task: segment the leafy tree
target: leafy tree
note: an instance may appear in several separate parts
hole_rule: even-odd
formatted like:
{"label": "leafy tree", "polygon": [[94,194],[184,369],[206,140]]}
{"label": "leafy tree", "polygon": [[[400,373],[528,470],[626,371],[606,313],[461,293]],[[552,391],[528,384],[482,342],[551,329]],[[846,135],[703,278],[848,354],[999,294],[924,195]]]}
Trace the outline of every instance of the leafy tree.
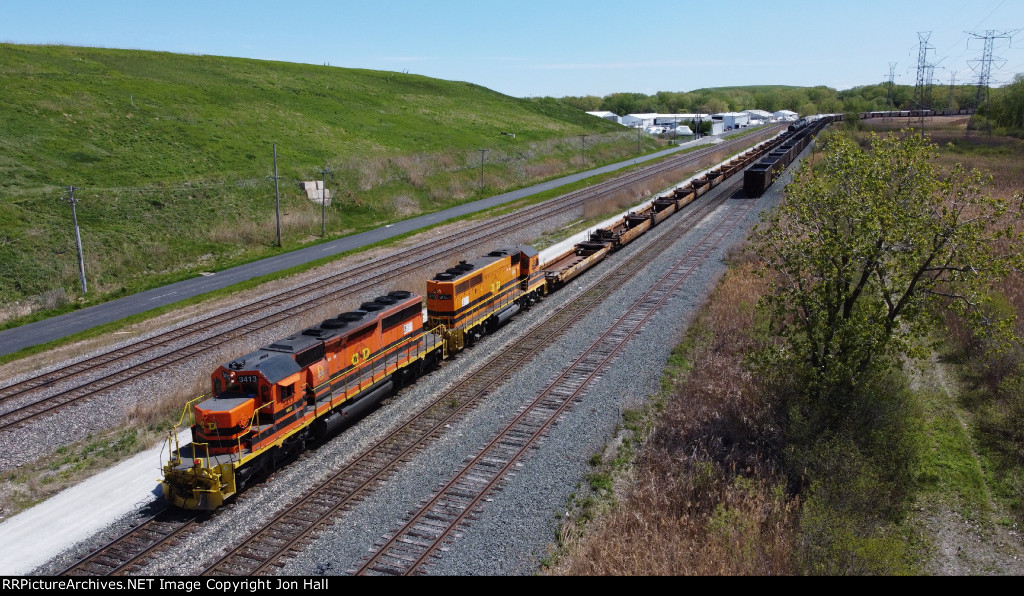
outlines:
{"label": "leafy tree", "polygon": [[698,104],[694,108],[701,113],[714,114],[729,111],[729,104],[724,100],[717,97],[703,97],[698,100]]}
{"label": "leafy tree", "polygon": [[606,96],[602,102],[600,109],[606,111],[610,111],[619,115],[650,112],[649,106],[654,103],[647,95],[636,93],[614,93]]}
{"label": "leafy tree", "polygon": [[895,355],[914,352],[915,340],[926,334],[940,309],[951,308],[967,316],[979,332],[1010,339],[1011,322],[986,320],[984,307],[991,283],[1024,264],[1020,249],[1022,237],[1012,226],[1021,219],[1022,206],[984,194],[988,181],[979,171],[966,171],[959,164],[947,172],[939,171],[932,161],[936,155],[930,141],[908,130],[899,135],[870,136],[864,148],[840,133],[823,140],[821,158],[801,169],[796,180],[786,188],[786,201],[758,226],[756,250],[779,278],[765,302],[774,328],[785,341],[773,358],[789,366],[805,384],[808,398],[830,397],[825,403],[857,390],[857,384],[895,361]]}
{"label": "leafy tree", "polygon": [[591,95],[586,96],[569,96],[561,98],[563,102],[573,107],[582,111],[599,111],[603,100],[599,97]]}
{"label": "leafy tree", "polygon": [[993,98],[992,115],[998,125],[1017,129],[1024,128],[1024,75],[1017,74],[1012,83],[1001,89],[998,98]]}

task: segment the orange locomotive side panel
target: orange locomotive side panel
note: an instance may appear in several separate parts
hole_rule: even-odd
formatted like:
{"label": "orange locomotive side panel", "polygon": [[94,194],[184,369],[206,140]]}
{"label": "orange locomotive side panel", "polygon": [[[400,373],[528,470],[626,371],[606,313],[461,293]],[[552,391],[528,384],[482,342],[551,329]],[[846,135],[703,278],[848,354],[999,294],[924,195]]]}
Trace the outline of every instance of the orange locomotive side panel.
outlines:
{"label": "orange locomotive side panel", "polygon": [[448,350],[458,350],[487,333],[493,331],[521,309],[533,304],[545,291],[545,273],[539,268],[539,253],[530,246],[516,246],[494,251],[471,262],[464,261],[427,281],[427,300],[428,322],[430,326],[445,325]]}
{"label": "orange locomotive side panel", "polygon": [[392,297],[394,303],[385,311],[380,310],[381,302],[385,297],[378,298],[374,303],[364,303],[358,311],[341,315],[352,318],[365,313],[353,329],[327,354],[331,371],[329,384],[318,383],[317,396],[330,392],[332,406],[345,401],[404,367],[424,350],[422,302],[420,297],[406,292],[393,292],[403,298]]}
{"label": "orange locomotive side panel", "polygon": [[444,325],[450,330],[468,330],[479,324],[496,310],[513,302],[519,295],[519,263],[513,266],[510,254],[483,257],[471,262],[464,262],[427,281],[427,307],[430,320]]}

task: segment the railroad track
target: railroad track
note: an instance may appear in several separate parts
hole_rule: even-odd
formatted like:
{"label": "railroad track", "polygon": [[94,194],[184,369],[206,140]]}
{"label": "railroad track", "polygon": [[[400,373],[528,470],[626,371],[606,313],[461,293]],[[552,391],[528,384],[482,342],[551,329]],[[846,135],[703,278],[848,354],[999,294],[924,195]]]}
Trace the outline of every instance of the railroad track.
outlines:
{"label": "railroad track", "polygon": [[401,466],[479,404],[515,371],[519,370],[575,323],[585,317],[613,291],[623,285],[655,256],[669,247],[727,200],[728,192],[722,192],[660,225],[663,233],[642,249],[631,254],[599,277],[589,289],[573,299],[552,316],[537,324],[509,346],[490,356],[478,368],[453,387],[436,398],[414,418],[382,439],[363,454],[317,486],[224,557],[203,571],[203,575],[260,575],[274,572],[325,528],[395,474]]}
{"label": "railroad track", "polygon": [[[356,575],[405,575],[426,573],[433,557],[482,513],[485,503],[500,487],[509,474],[536,444],[542,440],[555,422],[583,398],[587,387],[597,380],[665,302],[707,257],[716,246],[742,219],[757,201],[750,200],[745,207],[734,209],[627,311],[619,318],[508,424],[500,431],[447,483],[421,504],[404,525],[376,547],[376,551],[349,572]],[[736,189],[741,185],[734,183],[727,186]]]}
{"label": "railroad track", "polygon": [[96,550],[60,574],[66,576],[95,576],[126,575],[138,569],[151,557],[176,543],[178,539],[199,524],[201,520],[199,516],[165,510],[130,529],[106,545]]}
{"label": "railroad track", "polygon": [[298,288],[277,294],[260,301],[107,353],[0,388],[0,432],[57,412],[70,405],[83,402],[125,384],[243,337],[328,304],[341,301],[403,273],[416,271],[432,263],[458,257],[474,246],[492,242],[494,238],[552,214],[619,191],[629,186],[687,166],[715,153],[734,150],[752,139],[744,137],[692,152],[642,169],[632,175],[618,178],[567,194],[554,201],[547,201],[475,225],[470,230],[421,243],[400,254],[388,256]]}

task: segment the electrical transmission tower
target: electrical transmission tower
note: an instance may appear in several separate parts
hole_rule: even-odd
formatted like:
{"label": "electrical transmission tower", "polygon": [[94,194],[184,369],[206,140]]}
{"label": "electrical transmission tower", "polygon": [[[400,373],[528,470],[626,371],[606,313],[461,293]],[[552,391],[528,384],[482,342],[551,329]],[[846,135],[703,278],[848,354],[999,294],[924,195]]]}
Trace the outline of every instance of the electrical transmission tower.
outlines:
{"label": "electrical transmission tower", "polygon": [[[994,43],[996,39],[1010,39],[1015,31],[999,32],[988,30],[983,34],[971,32],[964,33],[985,41],[981,59],[970,61],[972,70],[978,73],[977,93],[975,104],[975,117],[984,105],[988,104],[992,62],[996,60],[1005,60],[993,57]],[[991,135],[991,127],[990,118],[986,117],[986,127],[989,135]],[[973,64],[978,64],[977,69]],[[968,134],[970,129],[969,125]]]}
{"label": "electrical transmission tower", "polygon": [[888,86],[887,91],[887,105],[890,111],[894,110],[895,108],[893,96],[894,81],[895,75],[895,69],[898,63],[890,62],[889,65]]}
{"label": "electrical transmission tower", "polygon": [[926,79],[928,79],[929,65],[927,58],[928,51],[934,49],[928,42],[931,32],[919,33],[919,51],[916,82],[915,89],[915,104],[918,109],[924,109],[926,105]]}
{"label": "electrical transmission tower", "polygon": [[923,136],[924,120],[924,110],[930,107],[931,97],[931,76],[934,70],[934,65],[929,64],[927,58],[928,51],[935,49],[928,42],[931,32],[919,32],[919,52],[915,90],[915,101],[916,107],[919,113],[921,133]]}
{"label": "electrical transmission tower", "polygon": [[950,85],[949,90],[948,109],[953,111],[954,107],[954,93],[956,77],[957,71],[952,71],[951,74]]}

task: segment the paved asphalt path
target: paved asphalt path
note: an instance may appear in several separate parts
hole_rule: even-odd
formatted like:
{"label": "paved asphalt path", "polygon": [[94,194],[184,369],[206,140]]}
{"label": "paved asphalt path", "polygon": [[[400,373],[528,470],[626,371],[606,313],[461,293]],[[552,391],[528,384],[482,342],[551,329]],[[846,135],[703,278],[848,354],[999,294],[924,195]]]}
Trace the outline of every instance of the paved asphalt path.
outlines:
{"label": "paved asphalt path", "polygon": [[483,210],[588,178],[654,159],[697,145],[719,142],[717,138],[709,136],[648,155],[553,180],[547,182],[388,225],[376,229],[271,257],[204,276],[199,276],[44,320],[0,332],[0,356],[61,338],[133,315],[171,304],[245,281],[358,248],[446,221],[453,218]]}

